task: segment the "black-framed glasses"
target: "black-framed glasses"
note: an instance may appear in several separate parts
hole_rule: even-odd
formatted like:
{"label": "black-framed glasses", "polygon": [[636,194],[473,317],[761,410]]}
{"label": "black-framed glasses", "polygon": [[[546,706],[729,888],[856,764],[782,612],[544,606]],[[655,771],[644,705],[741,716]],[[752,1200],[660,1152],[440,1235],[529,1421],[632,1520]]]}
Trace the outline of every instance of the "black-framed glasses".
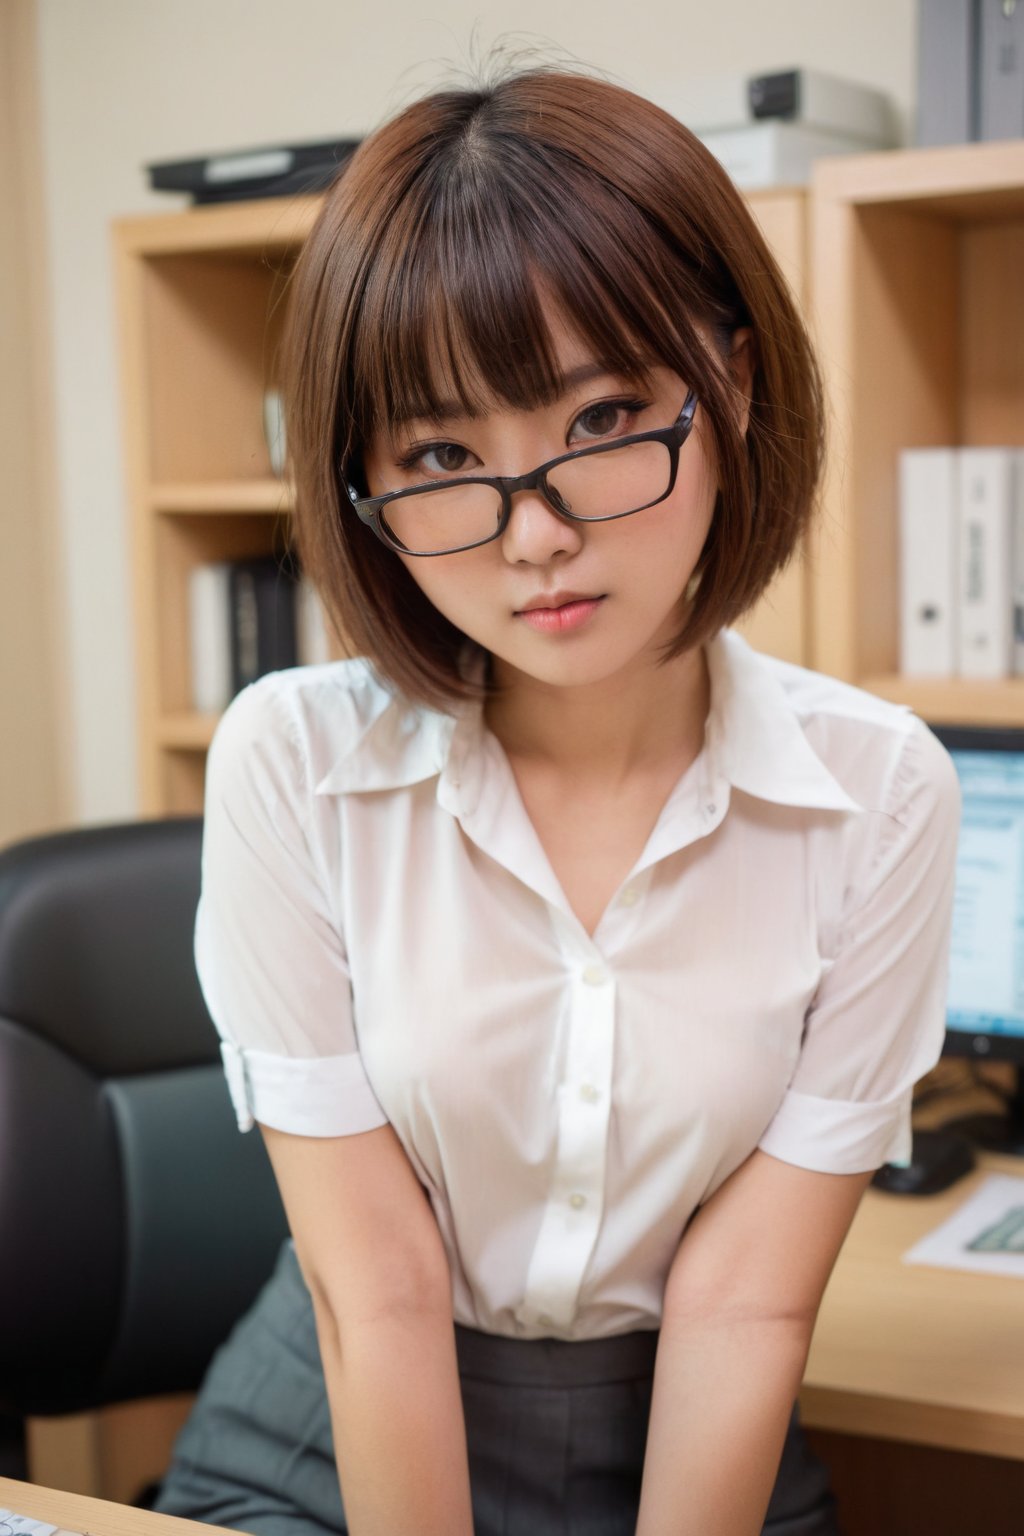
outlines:
{"label": "black-framed glasses", "polygon": [[581,448],[553,459],[521,477],[469,476],[410,487],[375,497],[362,497],[346,479],[345,488],[355,512],[388,547],[410,556],[428,557],[468,550],[500,537],[510,521],[513,494],[535,489],[556,513],[575,522],[601,522],[629,516],[659,503],[671,495],[677,476],[679,451],[692,429],[698,399],[691,389],[675,422],[669,427],[626,436],[612,442]]}

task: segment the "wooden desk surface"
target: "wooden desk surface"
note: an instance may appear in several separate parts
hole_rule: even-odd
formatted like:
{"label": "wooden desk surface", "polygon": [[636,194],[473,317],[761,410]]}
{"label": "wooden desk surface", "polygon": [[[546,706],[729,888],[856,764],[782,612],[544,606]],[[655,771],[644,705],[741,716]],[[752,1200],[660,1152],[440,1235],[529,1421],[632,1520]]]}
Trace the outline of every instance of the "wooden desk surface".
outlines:
{"label": "wooden desk surface", "polygon": [[951,1215],[990,1173],[1024,1174],[1024,1161],[983,1154],[974,1172],[939,1194],[925,1197],[895,1196],[870,1188],[864,1197],[824,1296],[800,1396],[802,1418],[811,1427],[1024,1459],[1024,1281],[1015,1278],[903,1264],[900,1256]]}
{"label": "wooden desk surface", "polygon": [[200,1536],[215,1536],[219,1530],[226,1536],[238,1536],[238,1532],[225,1532],[223,1528],[138,1509],[83,1495],[58,1491],[11,1479],[0,1477],[0,1507],[54,1524],[63,1529],[89,1536]]}

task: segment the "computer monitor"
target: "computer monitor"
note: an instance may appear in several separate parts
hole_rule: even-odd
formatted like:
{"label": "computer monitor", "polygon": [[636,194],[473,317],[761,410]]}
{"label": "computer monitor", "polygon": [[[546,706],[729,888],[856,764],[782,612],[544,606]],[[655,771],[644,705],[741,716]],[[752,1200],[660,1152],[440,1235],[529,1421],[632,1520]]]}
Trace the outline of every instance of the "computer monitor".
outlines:
{"label": "computer monitor", "polygon": [[960,779],[963,807],[958,851],[944,1055],[972,1057],[975,1061],[1009,1061],[1017,1066],[1006,1114],[967,1117],[949,1126],[989,1149],[1024,1155],[1024,1100],[1021,1065],[1024,1061],[1024,729],[932,725],[932,730],[949,751]]}

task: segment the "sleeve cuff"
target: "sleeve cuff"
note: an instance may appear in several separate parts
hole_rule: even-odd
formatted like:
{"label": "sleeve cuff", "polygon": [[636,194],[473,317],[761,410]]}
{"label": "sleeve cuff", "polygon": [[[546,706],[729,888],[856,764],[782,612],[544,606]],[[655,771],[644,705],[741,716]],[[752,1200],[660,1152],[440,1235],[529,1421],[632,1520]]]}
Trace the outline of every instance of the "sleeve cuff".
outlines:
{"label": "sleeve cuff", "polygon": [[886,1103],[850,1102],[819,1098],[790,1090],[760,1141],[759,1148],[780,1160],[817,1171],[840,1173],[868,1172],[888,1162],[908,1164],[912,1148],[911,1118],[912,1090]]}
{"label": "sleeve cuff", "polygon": [[250,1131],[257,1121],[292,1134],[326,1137],[360,1133],[389,1123],[372,1089],[358,1052],[332,1057],[296,1058],[240,1047],[222,1039],[220,1047],[227,1083],[240,1131]]}

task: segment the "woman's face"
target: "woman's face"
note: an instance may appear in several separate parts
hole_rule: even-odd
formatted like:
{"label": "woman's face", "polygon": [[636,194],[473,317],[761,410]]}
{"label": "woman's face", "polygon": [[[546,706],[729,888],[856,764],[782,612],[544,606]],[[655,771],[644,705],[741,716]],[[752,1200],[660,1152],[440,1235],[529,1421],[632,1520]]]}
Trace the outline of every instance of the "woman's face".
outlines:
{"label": "woman's face", "polygon": [[[430,601],[457,628],[492,654],[496,682],[514,683],[518,675],[557,687],[592,685],[657,663],[660,649],[680,628],[687,587],[710,528],[717,487],[699,405],[692,431],[680,450],[676,482],[669,497],[626,518],[586,524],[563,518],[534,491],[515,494],[509,523],[500,537],[476,548],[424,559],[396,553]],[[555,403],[523,412],[498,404],[478,417],[409,422],[370,443],[363,463],[370,495],[468,474],[519,476],[562,454],[629,434],[672,425],[687,395],[687,383],[665,367],[653,368],[649,390],[609,373],[565,327],[553,328],[559,367],[568,387]]]}

